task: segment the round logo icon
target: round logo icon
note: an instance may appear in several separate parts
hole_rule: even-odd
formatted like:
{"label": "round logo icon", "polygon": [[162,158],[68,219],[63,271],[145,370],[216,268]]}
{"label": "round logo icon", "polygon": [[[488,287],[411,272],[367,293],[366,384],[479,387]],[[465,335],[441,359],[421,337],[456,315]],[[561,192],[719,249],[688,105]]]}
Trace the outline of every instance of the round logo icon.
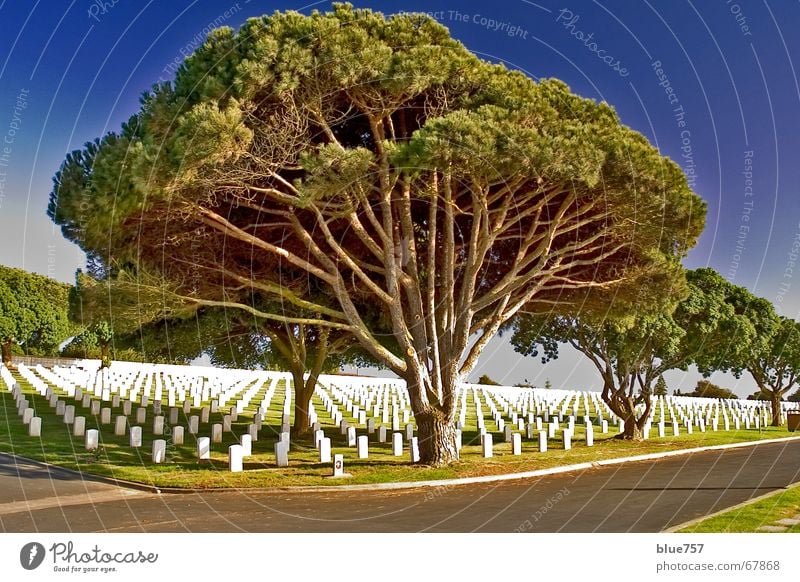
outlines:
{"label": "round logo icon", "polygon": [[24,545],[20,552],[20,562],[23,568],[27,570],[34,570],[42,564],[46,554],[44,546],[37,542],[31,542]]}

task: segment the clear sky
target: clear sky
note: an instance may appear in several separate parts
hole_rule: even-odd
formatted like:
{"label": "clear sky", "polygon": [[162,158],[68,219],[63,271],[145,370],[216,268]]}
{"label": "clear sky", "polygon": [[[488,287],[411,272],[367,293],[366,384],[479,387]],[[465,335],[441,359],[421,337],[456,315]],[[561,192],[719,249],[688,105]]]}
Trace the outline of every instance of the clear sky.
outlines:
{"label": "clear sky", "polygon": [[[797,69],[800,65],[800,3],[787,1],[657,0],[505,0],[501,2],[426,2],[404,0],[355,3],[386,12],[427,11],[451,29],[451,34],[480,56],[524,71],[534,78],[557,77],[567,82],[576,93],[613,104],[624,123],[644,133],[662,152],[677,161],[690,176],[693,187],[710,205],[705,233],[685,263],[687,267],[712,266],[731,280],[774,302],[782,314],[796,318],[800,309],[800,240],[800,87]],[[24,2],[0,1],[0,262],[70,281],[84,258],[78,249],[63,239],[45,215],[52,177],[66,153],[113,129],[137,110],[139,95],[158,79],[171,79],[176,65],[199,44],[213,25],[239,26],[246,18],[278,10],[326,10],[330,2],[309,4],[255,0],[139,0],[40,0]],[[509,384],[527,378],[541,386],[548,377],[556,387],[599,387],[598,377],[580,356],[565,352],[558,362],[544,366],[533,359],[520,359],[501,338],[489,345],[475,374],[484,373]],[[667,377],[671,388],[691,389],[697,375],[674,373]],[[752,392],[752,380],[716,379],[741,394]]]}

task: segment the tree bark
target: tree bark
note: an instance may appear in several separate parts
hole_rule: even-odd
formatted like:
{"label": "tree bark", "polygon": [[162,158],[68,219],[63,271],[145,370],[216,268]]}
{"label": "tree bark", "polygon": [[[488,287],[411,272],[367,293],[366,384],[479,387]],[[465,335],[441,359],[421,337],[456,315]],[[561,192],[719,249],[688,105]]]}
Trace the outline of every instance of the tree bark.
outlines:
{"label": "tree bark", "polygon": [[310,432],[311,426],[309,415],[309,406],[317,379],[313,374],[309,376],[307,382],[304,378],[304,370],[302,368],[292,370],[293,385],[295,389],[294,408],[294,421],[291,431],[292,437],[303,436]]}
{"label": "tree bark", "polygon": [[2,342],[2,363],[8,367],[12,365],[12,355],[11,351],[12,345],[12,340],[6,340]]}
{"label": "tree bark", "polygon": [[771,398],[772,418],[771,426],[776,427],[781,426],[781,390],[771,390],[770,393]]}
{"label": "tree bark", "polygon": [[643,428],[650,410],[650,405],[646,406],[644,414],[637,419],[635,407],[636,405],[634,398],[629,396],[619,396],[615,394],[616,390],[612,388],[607,395],[605,390],[601,398],[617,416],[623,419],[625,429],[614,438],[637,441],[644,441],[644,435]]}
{"label": "tree bark", "polygon": [[110,360],[109,357],[109,344],[101,344],[101,362],[100,369],[104,368],[109,367]]}
{"label": "tree bark", "polygon": [[440,411],[432,409],[415,414],[418,431],[418,440],[420,459],[420,464],[434,466],[445,466],[458,459],[458,452],[456,444],[456,427],[454,422]]}

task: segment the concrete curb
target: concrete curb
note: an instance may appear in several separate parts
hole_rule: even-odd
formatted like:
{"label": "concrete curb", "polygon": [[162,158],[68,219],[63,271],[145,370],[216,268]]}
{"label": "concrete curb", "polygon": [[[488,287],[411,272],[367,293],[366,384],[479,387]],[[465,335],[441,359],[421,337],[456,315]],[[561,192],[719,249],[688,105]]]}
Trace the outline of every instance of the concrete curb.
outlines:
{"label": "concrete curb", "polygon": [[53,470],[68,472],[85,479],[158,494],[229,493],[301,493],[379,491],[460,486],[465,485],[529,479],[626,463],[644,461],[691,454],[800,440],[800,436],[796,436],[735,443],[683,449],[567,465],[525,472],[451,479],[387,483],[322,486],[307,486],[260,488],[190,488],[160,487],[82,472],[7,453],[0,453],[1,455],[18,459]]}
{"label": "concrete curb", "polygon": [[755,497],[743,502],[718,511],[711,514],[690,520],[681,524],[676,525],[662,531],[662,533],[676,533],[680,530],[685,528],[726,513],[732,512],[768,498],[778,495],[794,488],[800,487],[800,481],[785,487],[780,488],[768,493]]}

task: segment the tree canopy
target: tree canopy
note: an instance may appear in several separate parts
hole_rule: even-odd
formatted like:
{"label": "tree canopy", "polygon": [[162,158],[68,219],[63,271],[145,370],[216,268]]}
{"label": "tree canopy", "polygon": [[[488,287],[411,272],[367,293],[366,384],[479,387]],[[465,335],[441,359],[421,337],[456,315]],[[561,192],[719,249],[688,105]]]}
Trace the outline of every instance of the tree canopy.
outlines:
{"label": "tree canopy", "polygon": [[[770,334],[771,305],[727,281],[711,269],[703,268],[686,272],[686,288],[676,287],[683,290],[684,297],[672,306],[656,305],[650,301],[638,304],[624,317],[614,317],[588,310],[576,315],[561,315],[557,313],[525,315],[515,320],[512,344],[523,355],[541,355],[543,363],[558,357],[560,344],[566,343],[585,355],[597,369],[603,381],[602,398],[615,413],[625,421],[624,438],[641,438],[640,432],[650,413],[654,385],[665,371],[686,368],[693,363],[704,373],[720,370],[740,371],[744,367],[752,348],[763,343],[763,334]],[[668,289],[661,289],[662,296],[675,295]]]}
{"label": "tree canopy", "polygon": [[112,133],[69,155],[55,178],[49,213],[65,234],[117,272],[157,282],[151,287],[177,304],[239,309],[262,319],[348,332],[370,356],[406,380],[420,435],[420,456],[424,463],[443,464],[455,459],[454,399],[457,382],[471,371],[487,342],[521,310],[619,309],[643,288],[679,277],[679,261],[703,229],[706,205],[691,191],[679,166],[661,155],[643,136],[622,124],[611,106],[577,96],[558,80],[535,82],[519,72],[478,59],[428,15],[406,13],[389,16],[336,3],[332,12],[302,15],[293,11],[250,19],[237,32],[221,27],[179,69],[174,82],[157,85],[142,98],[142,108],[116,133]]}
{"label": "tree canopy", "polygon": [[775,427],[781,424],[781,400],[793,389],[800,385],[800,323],[790,318],[780,317],[772,333],[768,335],[765,342],[749,351],[746,366],[759,388],[761,394],[772,403],[772,423]]}
{"label": "tree canopy", "polygon": [[68,297],[70,286],[37,274],[0,265],[0,339],[3,363],[10,364],[13,347],[23,348],[27,353],[49,355],[57,353],[58,346],[69,337],[73,330],[68,317]]}

